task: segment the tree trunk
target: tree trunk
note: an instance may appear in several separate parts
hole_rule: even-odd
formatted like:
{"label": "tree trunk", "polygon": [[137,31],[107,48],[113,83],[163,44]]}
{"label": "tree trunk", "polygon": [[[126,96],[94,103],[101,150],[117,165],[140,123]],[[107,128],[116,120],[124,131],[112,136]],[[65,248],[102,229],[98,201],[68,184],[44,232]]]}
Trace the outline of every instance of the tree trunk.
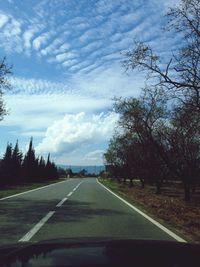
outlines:
{"label": "tree trunk", "polygon": [[133,179],[130,179],[129,187],[133,187]]}
{"label": "tree trunk", "polygon": [[190,201],[190,184],[187,182],[185,182],[184,185],[184,200],[186,201]]}
{"label": "tree trunk", "polygon": [[156,182],[156,194],[161,194],[161,182],[162,181],[158,180]]}
{"label": "tree trunk", "polygon": [[145,183],[144,179],[140,179],[142,189],[143,188],[145,187]]}
{"label": "tree trunk", "polygon": [[193,184],[192,187],[192,193],[194,194],[196,191],[196,184]]}

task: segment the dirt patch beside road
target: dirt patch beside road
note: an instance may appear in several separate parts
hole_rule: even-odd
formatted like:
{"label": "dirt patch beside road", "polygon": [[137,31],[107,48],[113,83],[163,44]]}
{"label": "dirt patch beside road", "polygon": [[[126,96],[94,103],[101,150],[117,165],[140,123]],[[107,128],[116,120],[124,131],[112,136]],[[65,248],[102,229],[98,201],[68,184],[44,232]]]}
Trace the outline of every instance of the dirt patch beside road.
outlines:
{"label": "dirt patch beside road", "polygon": [[[141,209],[149,215],[155,218],[167,227],[181,236],[187,240],[193,242],[200,242],[200,207],[193,202],[189,203],[185,202],[180,195],[178,188],[177,187],[177,196],[174,192],[172,195],[168,187],[163,188],[163,195],[156,195],[153,190],[151,186],[145,186],[147,187],[142,189],[138,183],[135,183],[133,187],[130,188],[129,186],[122,183],[120,184],[114,180],[110,179],[109,180],[105,179],[104,180],[100,179],[103,184],[120,195],[133,204]],[[173,192],[176,191],[173,186]]]}

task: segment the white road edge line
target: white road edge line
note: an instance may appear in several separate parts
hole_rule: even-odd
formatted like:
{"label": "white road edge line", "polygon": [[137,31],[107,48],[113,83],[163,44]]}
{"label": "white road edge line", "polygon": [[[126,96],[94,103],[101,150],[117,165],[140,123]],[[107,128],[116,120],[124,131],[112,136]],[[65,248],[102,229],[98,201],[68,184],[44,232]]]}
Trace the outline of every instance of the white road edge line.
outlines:
{"label": "white road edge line", "polygon": [[63,198],[56,206],[57,207],[61,207],[63,203],[67,200],[67,198]]}
{"label": "white road edge line", "polygon": [[168,229],[164,226],[160,224],[160,223],[153,219],[137,208],[122,198],[109,189],[98,181],[98,179],[96,179],[97,183],[101,185],[101,186],[112,194],[123,202],[131,208],[137,212],[148,220],[162,230],[172,237],[176,240],[180,242],[187,242],[187,241],[177,235],[170,230]]}
{"label": "white road edge line", "polygon": [[55,212],[56,211],[51,211],[47,213],[46,216],[41,219],[32,229],[19,240],[19,242],[28,242],[40,229],[49,219],[51,217],[52,217]]}
{"label": "white road edge line", "polygon": [[67,181],[63,181],[51,184],[37,188],[23,192],[16,194],[5,197],[0,199],[0,201],[3,200],[4,200],[14,197],[25,194],[31,192],[39,190],[45,188],[50,187],[56,184],[64,183],[65,182],[70,180],[65,180]]}

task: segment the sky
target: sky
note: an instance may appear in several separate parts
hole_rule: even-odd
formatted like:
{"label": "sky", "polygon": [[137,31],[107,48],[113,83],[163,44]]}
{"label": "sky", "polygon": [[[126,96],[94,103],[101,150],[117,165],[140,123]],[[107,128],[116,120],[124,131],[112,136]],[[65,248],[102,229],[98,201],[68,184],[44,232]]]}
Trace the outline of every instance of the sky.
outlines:
{"label": "sky", "polygon": [[4,99],[9,113],[0,124],[0,156],[4,153],[7,142],[15,143],[17,139],[21,148],[24,153],[32,136],[36,154],[46,156],[48,152],[57,164],[76,165],[103,165],[103,154],[108,146],[108,142],[114,131],[119,116],[113,110],[113,98],[118,97],[137,97],[145,83],[144,75],[136,70],[126,74],[121,63],[125,51],[132,48],[135,39],[146,42],[152,46],[159,55],[166,56],[178,46],[178,39],[171,32],[163,32],[162,27],[166,21],[165,12],[174,1],[148,0],[14,0],[0,0],[0,58],[6,56],[8,63],[13,66],[13,75],[9,78],[12,86],[11,90],[5,92]]}

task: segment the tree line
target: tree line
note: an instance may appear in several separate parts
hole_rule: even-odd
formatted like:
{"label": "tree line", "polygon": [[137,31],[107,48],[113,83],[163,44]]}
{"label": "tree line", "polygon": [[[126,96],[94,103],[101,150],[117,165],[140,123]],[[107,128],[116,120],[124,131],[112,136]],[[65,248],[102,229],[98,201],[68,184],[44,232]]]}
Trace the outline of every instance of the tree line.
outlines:
{"label": "tree line", "polygon": [[16,143],[14,147],[12,147],[12,144],[7,144],[6,150],[0,162],[0,186],[2,187],[27,183],[40,182],[51,180],[59,179],[59,174],[56,165],[50,159],[50,153],[48,156],[46,162],[43,157],[36,157],[32,138],[31,138],[27,152],[23,155],[19,148],[18,141]]}
{"label": "tree line", "polygon": [[200,0],[182,0],[178,5],[170,9],[167,15],[169,19],[165,29],[172,31],[182,36],[182,46],[171,54],[167,60],[156,54],[150,46],[146,42],[135,41],[134,47],[124,54],[125,58],[123,64],[127,71],[137,69],[147,74],[146,87],[142,89],[141,95],[137,98],[132,97],[124,99],[123,98],[115,99],[114,108],[119,115],[119,121],[117,125],[115,133],[109,143],[109,147],[104,155],[107,167],[111,175],[119,179],[123,177],[125,179],[129,178],[131,186],[134,179],[140,179],[142,187],[147,183],[152,183],[156,185],[156,193],[161,193],[161,188],[164,181],[175,180],[179,180],[183,182],[185,200],[189,201],[191,194],[200,183]]}

